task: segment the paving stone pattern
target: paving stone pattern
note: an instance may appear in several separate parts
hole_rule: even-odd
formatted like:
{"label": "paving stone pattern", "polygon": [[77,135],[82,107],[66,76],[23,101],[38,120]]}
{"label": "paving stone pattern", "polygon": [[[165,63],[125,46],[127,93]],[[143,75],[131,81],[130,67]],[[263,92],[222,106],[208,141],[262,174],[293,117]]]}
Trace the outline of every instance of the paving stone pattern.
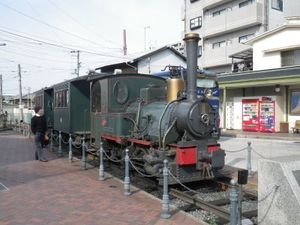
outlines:
{"label": "paving stone pattern", "polygon": [[80,165],[78,161],[70,164],[66,158],[57,158],[55,154],[47,150],[45,155],[50,160],[46,163],[34,160],[34,146],[32,140],[15,134],[4,134],[0,133],[0,182],[6,186],[9,190],[4,190],[0,191],[0,225],[99,225],[178,225],[188,225],[205,224],[175,209],[171,210],[172,218],[165,220],[160,218],[161,206],[161,201],[152,197],[142,191],[132,188],[134,194],[128,197],[124,196],[123,183],[109,176],[104,182],[98,181],[98,170],[95,168],[83,171],[80,170]]}

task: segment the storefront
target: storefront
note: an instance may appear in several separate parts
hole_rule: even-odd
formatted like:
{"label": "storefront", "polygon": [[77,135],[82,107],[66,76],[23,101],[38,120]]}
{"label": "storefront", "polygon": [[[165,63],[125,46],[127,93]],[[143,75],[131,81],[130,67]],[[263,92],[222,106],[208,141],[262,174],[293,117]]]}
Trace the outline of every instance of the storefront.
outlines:
{"label": "storefront", "polygon": [[220,75],[219,81],[221,92],[220,114],[221,116],[221,127],[224,129],[233,129],[260,132],[291,132],[291,127],[295,126],[295,121],[300,119],[300,66],[294,66],[284,68],[245,72]]}

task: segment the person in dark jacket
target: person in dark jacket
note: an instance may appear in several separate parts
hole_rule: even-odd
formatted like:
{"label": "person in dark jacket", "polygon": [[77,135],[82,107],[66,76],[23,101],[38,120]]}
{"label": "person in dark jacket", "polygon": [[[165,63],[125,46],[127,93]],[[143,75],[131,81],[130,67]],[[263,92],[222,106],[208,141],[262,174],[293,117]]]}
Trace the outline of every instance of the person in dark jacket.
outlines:
{"label": "person in dark jacket", "polygon": [[43,157],[43,146],[45,135],[47,130],[47,126],[46,121],[42,107],[37,106],[34,108],[35,114],[31,120],[31,130],[35,137],[34,139],[36,147],[35,158],[36,160],[40,160],[40,161],[44,162],[48,161]]}

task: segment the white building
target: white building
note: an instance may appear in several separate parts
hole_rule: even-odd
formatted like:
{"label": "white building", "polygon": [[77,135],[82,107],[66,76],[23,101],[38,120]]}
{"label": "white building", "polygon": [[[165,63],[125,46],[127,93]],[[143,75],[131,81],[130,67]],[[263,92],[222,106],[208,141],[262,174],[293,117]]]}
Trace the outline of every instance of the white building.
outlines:
{"label": "white building", "polygon": [[300,65],[300,17],[298,18],[289,18],[287,23],[279,27],[269,31],[247,42],[247,44],[252,45],[253,49],[253,70],[258,70],[279,68],[287,66]]}
{"label": "white building", "polygon": [[119,70],[125,73],[137,73],[148,74],[160,72],[168,65],[173,65],[178,66],[180,65],[184,67],[186,66],[186,58],[179,52],[175,48],[167,46],[146,52],[137,55],[127,56],[132,59],[111,63],[107,65],[101,66],[95,69],[96,71],[100,71],[103,73],[114,73],[115,70]]}
{"label": "white building", "polygon": [[[252,56],[250,47],[242,43],[265,32],[273,29],[284,24],[286,16],[295,16],[300,15],[300,1],[298,0],[209,0],[185,0],[185,5],[183,8],[182,18],[185,23],[185,27],[184,32],[194,32],[198,33],[202,39],[199,43],[199,56],[198,63],[200,67],[211,70],[218,73],[229,73],[234,69],[232,63],[234,61],[238,62],[242,60],[245,61],[244,67],[248,67],[248,71],[252,69],[252,62],[249,62]],[[243,54],[244,51],[248,54]],[[241,54],[236,55],[237,52]]]}
{"label": "white building", "polygon": [[[256,37],[246,43],[253,46],[253,60],[254,71],[226,74],[219,76],[220,88],[223,90],[222,95],[222,127],[229,129],[243,129],[243,123],[245,115],[244,112],[247,106],[253,114],[256,111],[255,117],[246,116],[254,121],[261,122],[261,119],[257,119],[263,114],[271,114],[271,111],[275,113],[274,118],[269,117],[275,121],[274,127],[276,132],[280,132],[281,124],[287,123],[290,128],[294,126],[296,120],[300,120],[300,20],[296,17],[290,18],[287,24],[271,30]],[[274,102],[275,108],[271,108],[259,109],[259,103],[250,103],[244,107],[242,102],[247,99],[262,101],[267,100],[265,105]]]}

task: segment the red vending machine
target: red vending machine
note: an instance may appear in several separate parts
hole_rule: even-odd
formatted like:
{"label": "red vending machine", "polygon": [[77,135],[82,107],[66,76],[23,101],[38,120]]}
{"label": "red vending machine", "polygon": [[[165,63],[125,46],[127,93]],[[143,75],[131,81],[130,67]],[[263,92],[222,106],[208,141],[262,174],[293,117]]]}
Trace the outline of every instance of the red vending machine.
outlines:
{"label": "red vending machine", "polygon": [[273,99],[269,97],[262,97],[262,101],[260,101],[259,113],[260,115],[260,131],[263,132],[275,132],[275,102],[271,100]]}
{"label": "red vending machine", "polygon": [[243,99],[242,102],[242,130],[245,131],[259,131],[260,124],[259,123],[259,99]]}

